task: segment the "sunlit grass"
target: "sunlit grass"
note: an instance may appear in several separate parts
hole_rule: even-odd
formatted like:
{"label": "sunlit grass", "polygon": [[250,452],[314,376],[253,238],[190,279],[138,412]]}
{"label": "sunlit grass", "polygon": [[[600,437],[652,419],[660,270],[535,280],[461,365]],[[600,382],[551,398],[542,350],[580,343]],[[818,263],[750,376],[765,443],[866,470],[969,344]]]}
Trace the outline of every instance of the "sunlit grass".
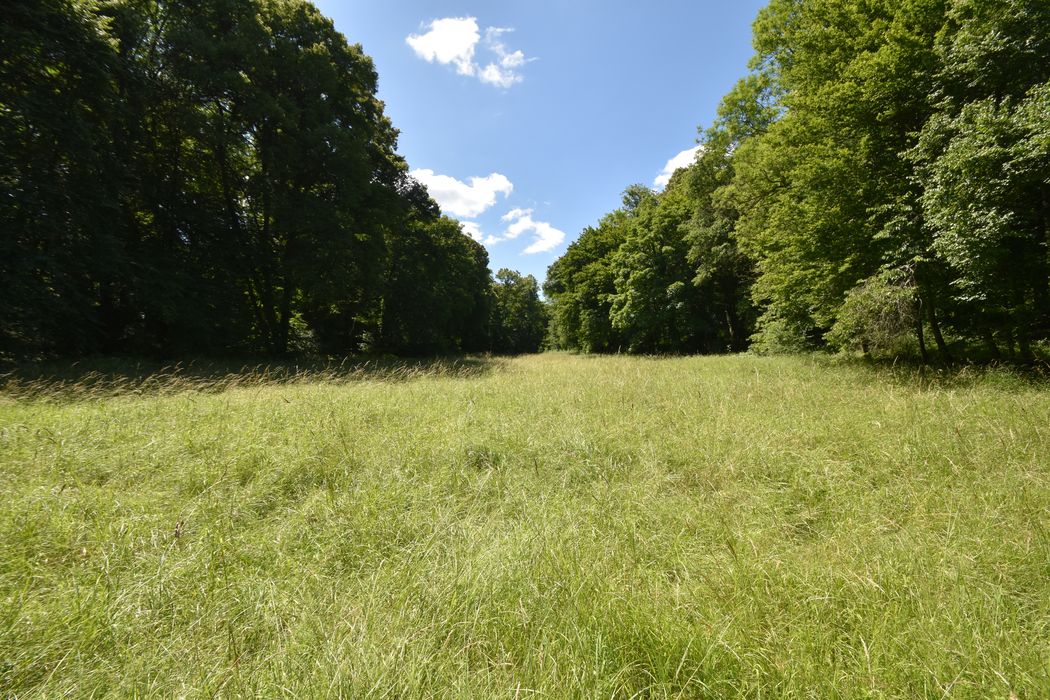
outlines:
{"label": "sunlit grass", "polygon": [[67,369],[60,379],[21,374],[0,379],[0,696],[569,697],[1050,698],[1050,390],[1003,373],[924,377],[802,358],[601,358],[545,355],[508,360],[286,368],[167,368],[160,372]]}

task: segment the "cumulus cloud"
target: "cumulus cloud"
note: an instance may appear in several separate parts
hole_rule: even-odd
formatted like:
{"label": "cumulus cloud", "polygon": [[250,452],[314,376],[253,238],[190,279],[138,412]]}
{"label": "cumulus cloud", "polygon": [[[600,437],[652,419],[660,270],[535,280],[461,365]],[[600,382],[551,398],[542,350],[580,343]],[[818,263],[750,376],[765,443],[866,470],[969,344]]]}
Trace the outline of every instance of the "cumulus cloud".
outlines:
{"label": "cumulus cloud", "polygon": [[405,40],[418,56],[429,62],[455,65],[458,73],[471,76],[477,71],[474,62],[475,48],[481,37],[476,18],[445,18],[432,21],[427,32],[421,35],[412,34]]}
{"label": "cumulus cloud", "polygon": [[502,236],[487,236],[483,242],[487,246],[506,241],[515,239],[529,232],[533,235],[533,242],[521,252],[526,255],[550,251],[565,240],[565,233],[555,228],[551,224],[541,221],[536,221],[532,218],[533,210],[516,208],[504,215],[501,219],[509,224]]}
{"label": "cumulus cloud", "polygon": [[[524,79],[519,70],[529,61],[521,50],[508,50],[500,37],[513,30],[508,28],[489,27],[485,29],[483,38],[475,17],[437,19],[430,22],[425,33],[411,35],[405,39],[416,55],[427,61],[454,66],[459,74],[476,77],[482,82],[506,89]],[[476,52],[479,45],[493,57],[483,66],[475,58]]]}
{"label": "cumulus cloud", "polygon": [[694,161],[702,146],[697,146],[692,148],[682,151],[668,161],[661,172],[653,181],[654,186],[658,188],[663,188],[668,184],[672,176],[676,170],[690,166]]}
{"label": "cumulus cloud", "polygon": [[488,64],[480,70],[479,79],[483,82],[504,88],[508,88],[524,79],[518,70],[527,62],[524,54],[521,50],[508,51],[500,39],[501,35],[512,30],[504,28],[487,28],[485,36],[485,44],[490,51],[495,54],[497,60]]}
{"label": "cumulus cloud", "polygon": [[513,185],[507,177],[499,173],[493,173],[485,177],[471,177],[469,184],[450,176],[437,174],[431,169],[419,169],[409,172],[411,176],[426,186],[430,195],[439,205],[444,212],[463,218],[476,218],[494,205],[498,195],[508,196],[513,190]]}
{"label": "cumulus cloud", "polygon": [[460,221],[461,227],[464,233],[476,241],[480,242],[484,239],[479,225],[475,222],[469,221]]}
{"label": "cumulus cloud", "polygon": [[532,209],[515,208],[510,211],[501,217],[501,220],[507,222],[529,216],[533,213]]}

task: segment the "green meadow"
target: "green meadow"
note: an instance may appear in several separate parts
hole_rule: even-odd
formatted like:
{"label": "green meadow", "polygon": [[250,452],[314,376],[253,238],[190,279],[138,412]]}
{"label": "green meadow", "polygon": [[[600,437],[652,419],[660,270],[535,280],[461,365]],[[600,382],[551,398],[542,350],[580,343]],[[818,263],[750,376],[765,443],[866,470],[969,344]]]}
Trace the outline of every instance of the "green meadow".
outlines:
{"label": "green meadow", "polygon": [[244,370],[194,367],[117,374],[67,366],[59,376],[10,374],[0,380],[0,697],[775,698],[1050,698],[1050,392],[1045,384],[993,369],[940,373],[849,364],[813,357],[627,358],[547,354],[517,358]]}

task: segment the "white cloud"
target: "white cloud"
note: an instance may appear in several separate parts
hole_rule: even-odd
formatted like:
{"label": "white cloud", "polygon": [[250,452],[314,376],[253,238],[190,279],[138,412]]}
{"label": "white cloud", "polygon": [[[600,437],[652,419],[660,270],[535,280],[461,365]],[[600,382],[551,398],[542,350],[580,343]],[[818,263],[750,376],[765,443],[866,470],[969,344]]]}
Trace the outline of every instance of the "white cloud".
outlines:
{"label": "white cloud", "polygon": [[513,185],[507,177],[499,173],[493,173],[485,177],[471,177],[469,184],[447,175],[440,175],[429,169],[418,169],[410,172],[410,176],[425,185],[430,195],[439,205],[444,212],[463,218],[475,218],[493,206],[497,200],[497,195],[501,194],[506,198],[513,190]]}
{"label": "white cloud", "polygon": [[476,241],[481,242],[483,237],[480,227],[476,222],[468,221],[460,221],[461,226],[464,233]]}
{"label": "white cloud", "polygon": [[[509,51],[501,40],[501,35],[514,30],[507,28],[488,27],[485,31],[483,41],[476,18],[472,17],[438,19],[429,23],[427,33],[410,35],[406,40],[418,57],[430,62],[436,62],[446,65],[455,65],[458,74],[477,77],[481,82],[504,88],[508,88],[524,79],[519,70],[529,61],[521,50]],[[479,43],[494,57],[482,67],[474,58]]]}
{"label": "white cloud", "polygon": [[526,62],[524,53],[520,50],[508,51],[500,39],[500,35],[513,30],[504,28],[487,28],[485,36],[485,44],[490,51],[495,54],[498,60],[485,66],[479,73],[479,79],[483,82],[507,89],[514,84],[521,82],[523,78],[518,71]]}
{"label": "white cloud", "polygon": [[487,236],[483,242],[488,246],[501,242],[515,239],[526,233],[531,232],[534,236],[533,242],[521,252],[526,255],[546,252],[553,249],[563,242],[566,237],[565,233],[555,228],[547,222],[536,221],[532,218],[533,210],[516,208],[504,215],[501,219],[506,222],[511,222],[502,236]]}
{"label": "white cloud", "polygon": [[437,62],[443,64],[454,64],[459,74],[471,76],[477,71],[474,62],[475,47],[481,38],[475,17],[465,18],[445,18],[432,21],[429,26],[429,31],[421,35],[411,35],[405,39],[418,56],[429,62]]}
{"label": "white cloud", "polygon": [[668,161],[659,175],[654,180],[654,186],[658,188],[663,188],[668,184],[672,176],[676,170],[690,166],[694,161],[702,146],[695,147],[682,151]]}
{"label": "white cloud", "polygon": [[501,217],[501,221],[510,221],[524,217],[529,216],[533,213],[533,209],[526,209],[516,208]]}

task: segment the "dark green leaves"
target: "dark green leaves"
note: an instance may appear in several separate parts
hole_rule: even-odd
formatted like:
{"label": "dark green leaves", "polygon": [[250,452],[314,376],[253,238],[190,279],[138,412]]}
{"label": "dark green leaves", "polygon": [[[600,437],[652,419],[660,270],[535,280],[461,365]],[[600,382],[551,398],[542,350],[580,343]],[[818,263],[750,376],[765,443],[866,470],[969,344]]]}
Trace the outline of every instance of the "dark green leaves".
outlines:
{"label": "dark green leaves", "polygon": [[174,2],[163,0],[44,0],[7,6],[0,34],[0,230],[0,355],[106,352],[173,354],[195,353],[389,350],[416,353],[488,348],[490,282],[485,251],[440,214],[423,187],[408,180],[404,161],[396,152],[397,134],[376,97],[377,77],[372,61],[305,0],[229,0]]}

